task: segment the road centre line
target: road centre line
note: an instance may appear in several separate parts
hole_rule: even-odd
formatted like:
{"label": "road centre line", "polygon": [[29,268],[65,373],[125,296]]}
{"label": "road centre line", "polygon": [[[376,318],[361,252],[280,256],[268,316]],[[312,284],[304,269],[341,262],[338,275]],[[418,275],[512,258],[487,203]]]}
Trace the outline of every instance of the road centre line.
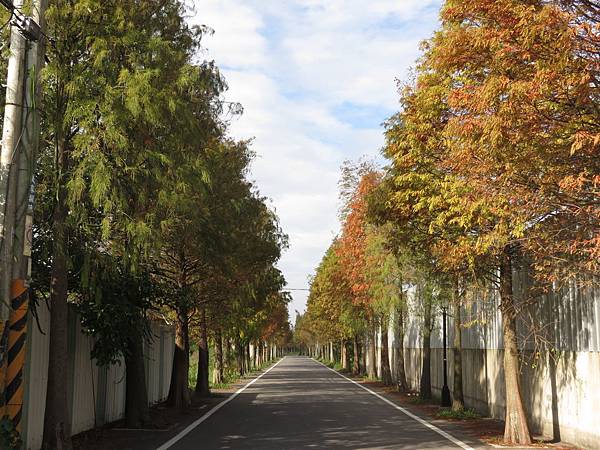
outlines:
{"label": "road centre line", "polygon": [[249,382],[226,399],[218,404],[171,439],[159,447],[155,450],[167,450],[184,437],[196,428],[196,427],[209,418],[220,409],[235,398],[245,390],[277,366],[286,357],[281,359],[260,375]]}
{"label": "road centre line", "polygon": [[414,414],[377,393],[365,386],[347,377],[335,370],[312,358],[316,362],[343,378],[361,388],[413,419],[457,445],[465,450],[474,450],[472,447],[432,424]]}

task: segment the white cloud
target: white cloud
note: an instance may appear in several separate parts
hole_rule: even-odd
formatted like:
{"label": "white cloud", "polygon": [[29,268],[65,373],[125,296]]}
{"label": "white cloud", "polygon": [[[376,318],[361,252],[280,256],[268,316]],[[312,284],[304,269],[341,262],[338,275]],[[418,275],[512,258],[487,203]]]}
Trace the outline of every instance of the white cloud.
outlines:
{"label": "white cloud", "polygon": [[196,0],[191,23],[206,25],[218,32],[217,39],[211,39],[210,48],[211,55],[219,55],[219,65],[241,68],[260,67],[266,62],[266,41],[259,31],[263,26],[261,14],[250,6],[246,6],[244,2],[236,0]]}
{"label": "white cloud", "polygon": [[[291,288],[307,287],[307,278],[317,265],[339,227],[337,219],[337,185],[340,162],[367,154],[376,157],[383,142],[382,130],[377,126],[397,109],[396,78],[403,79],[419,54],[418,45],[436,26],[438,0],[288,0],[284,2],[263,0],[196,0],[196,15],[190,20],[194,24],[206,24],[215,30],[215,35],[204,40],[208,51],[204,57],[214,58],[225,74],[230,88],[228,100],[241,102],[245,111],[243,116],[232,123],[231,134],[238,138],[255,137],[254,149],[259,155],[252,168],[252,175],[263,194],[271,198],[285,230],[290,236],[291,247],[279,263]],[[306,293],[295,290],[291,311],[304,309]]]}

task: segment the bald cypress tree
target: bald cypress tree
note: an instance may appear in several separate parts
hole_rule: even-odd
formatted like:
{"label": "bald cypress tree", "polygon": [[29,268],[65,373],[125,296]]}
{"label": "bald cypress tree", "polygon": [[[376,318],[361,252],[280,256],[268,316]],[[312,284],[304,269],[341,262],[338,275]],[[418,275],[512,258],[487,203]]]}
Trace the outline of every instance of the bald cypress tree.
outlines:
{"label": "bald cypress tree", "polygon": [[[51,155],[39,176],[39,210],[52,225],[42,232],[49,236],[46,249],[39,252],[48,256],[47,265],[41,260],[37,265],[39,275],[49,274],[52,323],[50,333],[50,368],[44,430],[44,448],[70,448],[70,420],[68,415],[66,375],[67,341],[67,298],[80,289],[74,267],[74,247],[85,247],[82,242],[97,243],[118,257],[124,252],[131,256],[125,263],[131,271],[138,262],[136,258],[151,241],[152,203],[157,191],[156,175],[168,164],[171,148],[164,145],[176,123],[180,131],[193,129],[183,122],[194,117],[178,101],[177,90],[189,80],[187,63],[198,44],[199,32],[189,29],[183,18],[183,5],[178,1],[150,1],[142,3],[131,1],[62,1],[53,3],[48,10],[49,34],[57,41],[49,50],[49,62],[44,75],[47,114],[44,122],[49,144],[45,151]],[[139,336],[131,336],[129,351],[140,348]],[[94,257],[89,245],[83,252]]]}

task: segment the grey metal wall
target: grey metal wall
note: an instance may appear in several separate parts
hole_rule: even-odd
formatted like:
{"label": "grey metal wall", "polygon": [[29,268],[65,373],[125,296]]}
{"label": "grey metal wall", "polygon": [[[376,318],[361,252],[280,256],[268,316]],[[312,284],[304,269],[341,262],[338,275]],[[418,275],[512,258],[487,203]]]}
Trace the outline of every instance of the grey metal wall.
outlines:
{"label": "grey metal wall", "polygon": [[[523,362],[521,368],[523,394],[533,431],[550,436],[558,429],[563,440],[585,448],[600,448],[600,358],[600,290],[597,283],[578,284],[574,282],[558,287],[554,293],[531,297],[531,283],[525,271],[514,273],[515,299],[523,305],[522,319],[518,323],[519,334],[523,347]],[[493,289],[470,291],[461,315],[464,326],[462,333],[463,379],[466,405],[503,420],[505,411],[502,328],[498,293]],[[411,387],[417,391],[421,373],[422,351],[422,314],[415,299],[415,288],[409,290],[409,315],[404,343],[406,373]],[[432,352],[432,386],[434,394],[440,395],[443,382],[442,354],[441,313],[438,305],[434,310],[434,327],[431,340]],[[453,381],[452,350],[448,350],[448,378],[451,391]],[[453,318],[448,316],[448,347],[453,339]],[[392,348],[399,345],[392,326],[388,342]],[[390,364],[395,369],[395,352],[390,351]],[[536,358],[536,352],[542,342],[545,346]],[[530,333],[533,327],[537,333]]]}
{"label": "grey metal wall", "polygon": [[[80,320],[74,311],[69,310],[69,369],[70,377],[69,402],[71,406],[72,430],[74,434],[123,418],[125,410],[125,362],[99,368],[91,357],[93,338],[82,334]],[[26,450],[36,450],[41,447],[44,411],[46,402],[50,315],[46,305],[38,307],[39,329],[34,319],[29,317],[28,326],[27,357],[25,371],[25,396],[23,434]],[[174,349],[174,333],[171,327],[160,321],[152,321],[150,326],[152,338],[151,342],[145,346],[145,360],[149,403],[154,404],[166,399],[169,387]]]}

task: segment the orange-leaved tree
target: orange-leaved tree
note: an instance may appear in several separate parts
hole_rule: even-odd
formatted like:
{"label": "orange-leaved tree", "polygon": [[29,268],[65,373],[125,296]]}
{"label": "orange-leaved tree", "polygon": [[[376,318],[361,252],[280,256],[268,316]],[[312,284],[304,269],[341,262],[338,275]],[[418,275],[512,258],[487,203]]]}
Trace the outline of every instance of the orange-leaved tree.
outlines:
{"label": "orange-leaved tree", "polygon": [[597,270],[598,211],[598,153],[597,62],[585,52],[591,35],[594,39],[594,20],[586,18],[577,7],[564,8],[558,2],[528,1],[479,1],[449,0],[442,11],[442,28],[428,45],[423,69],[440,77],[448,87],[447,102],[449,116],[443,130],[446,151],[436,164],[468,189],[454,203],[454,210],[460,210],[465,233],[452,247],[467,255],[484,256],[500,267],[499,283],[505,347],[504,365],[507,395],[505,441],[528,444],[531,440],[520,389],[516,321],[518,310],[513,294],[512,277],[513,266],[525,255],[534,262],[539,278],[555,280],[569,266]]}
{"label": "orange-leaved tree", "polygon": [[373,297],[370,288],[370,280],[368,274],[367,241],[369,223],[367,219],[368,209],[368,196],[380,182],[382,174],[371,168],[359,168],[358,183],[353,190],[349,190],[345,219],[342,225],[342,233],[339,239],[339,245],[336,250],[352,293],[354,305],[363,309],[369,325],[368,336],[368,348],[369,354],[367,371],[370,378],[377,378],[375,363],[376,355],[375,335],[377,319],[372,308]]}

